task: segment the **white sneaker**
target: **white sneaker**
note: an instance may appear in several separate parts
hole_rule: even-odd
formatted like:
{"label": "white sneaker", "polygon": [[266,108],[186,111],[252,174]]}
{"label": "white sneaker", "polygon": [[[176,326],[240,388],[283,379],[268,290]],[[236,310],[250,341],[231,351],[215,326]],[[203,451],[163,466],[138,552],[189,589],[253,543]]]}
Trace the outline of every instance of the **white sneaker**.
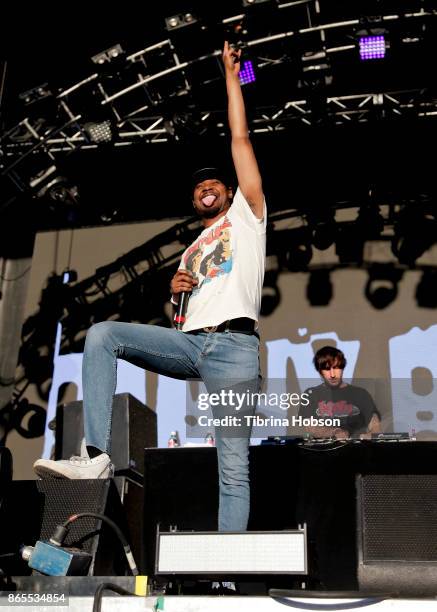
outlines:
{"label": "white sneaker", "polygon": [[92,459],[85,457],[74,456],[67,460],[58,460],[58,461],[42,459],[37,460],[33,465],[35,473],[41,478],[51,477],[54,478],[80,479],[88,479],[111,478],[113,475],[113,466],[108,455],[105,452]]}

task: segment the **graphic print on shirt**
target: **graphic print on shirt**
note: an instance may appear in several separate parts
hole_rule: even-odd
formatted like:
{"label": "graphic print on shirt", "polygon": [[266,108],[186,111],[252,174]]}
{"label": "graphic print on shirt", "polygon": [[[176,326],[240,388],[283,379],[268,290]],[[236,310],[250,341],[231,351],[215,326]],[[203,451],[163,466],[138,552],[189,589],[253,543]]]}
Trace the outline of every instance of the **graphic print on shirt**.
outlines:
{"label": "graphic print on shirt", "polygon": [[192,292],[192,297],[198,294],[205,283],[211,282],[216,278],[229,273],[232,269],[231,229],[232,225],[229,219],[225,217],[222,223],[200,238],[191,245],[185,254],[183,262],[186,269],[191,270],[199,282]]}
{"label": "graphic print on shirt", "polygon": [[360,414],[360,409],[352,404],[347,402],[346,400],[341,400],[336,402],[332,401],[319,401],[316,411],[317,416],[322,417],[337,417],[352,416]]}

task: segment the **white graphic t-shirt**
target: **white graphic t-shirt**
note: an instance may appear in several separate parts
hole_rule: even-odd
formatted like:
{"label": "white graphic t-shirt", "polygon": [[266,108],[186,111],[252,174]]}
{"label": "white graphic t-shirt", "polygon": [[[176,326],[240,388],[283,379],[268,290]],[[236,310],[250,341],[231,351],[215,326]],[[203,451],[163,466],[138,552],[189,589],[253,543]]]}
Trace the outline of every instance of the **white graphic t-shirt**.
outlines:
{"label": "white graphic t-shirt", "polygon": [[193,290],[188,303],[185,323],[183,327],[183,332],[216,325],[230,319],[245,317],[258,321],[265,267],[266,233],[266,206],[264,202],[263,219],[257,219],[243,195],[238,187],[230,208],[227,213],[212,225],[204,229],[200,235],[186,250],[182,256],[180,268],[191,270],[198,280],[198,284]]}

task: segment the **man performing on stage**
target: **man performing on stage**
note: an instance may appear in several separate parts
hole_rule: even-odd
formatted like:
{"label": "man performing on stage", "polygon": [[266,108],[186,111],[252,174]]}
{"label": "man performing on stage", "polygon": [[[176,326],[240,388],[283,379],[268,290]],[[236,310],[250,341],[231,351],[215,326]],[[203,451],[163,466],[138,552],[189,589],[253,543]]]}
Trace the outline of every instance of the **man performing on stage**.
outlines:
{"label": "man performing on stage", "polygon": [[315,368],[323,380],[323,384],[305,391],[309,394],[309,405],[300,407],[299,416],[305,418],[313,416],[319,419],[339,419],[339,427],[329,427],[317,426],[307,430],[316,437],[321,438],[335,437],[340,438],[347,438],[353,435],[360,435],[365,436],[372,433],[379,433],[381,429],[380,415],[370,394],[364,388],[344,383],[343,378],[343,372],[346,365],[346,360],[343,352],[334,347],[326,346],[316,352],[313,361]]}
{"label": "man performing on stage", "polygon": [[[234,196],[223,176],[217,168],[205,168],[193,174],[193,206],[201,218],[204,228],[197,240],[185,251],[180,266],[171,283],[172,301],[177,304],[181,292],[192,292],[182,331],[155,326],[108,321],[96,324],[88,331],[83,362],[85,437],[89,457],[73,457],[67,461],[37,460],[34,467],[39,477],[84,478],[107,478],[112,474],[110,456],[112,397],[116,386],[116,358],[126,359],[150,371],[180,379],[202,378],[207,388],[230,387],[237,376],[240,381],[257,381],[259,374],[259,338],[256,330],[260,307],[265,263],[266,210],[260,173],[248,134],[244,102],[239,80],[240,54],[225,43],[223,54],[228,98],[228,114],[231,137],[232,156],[239,186]],[[227,436],[220,427],[216,434],[219,471],[219,530],[246,530],[249,511],[248,428],[242,428],[240,437],[235,431]]]}

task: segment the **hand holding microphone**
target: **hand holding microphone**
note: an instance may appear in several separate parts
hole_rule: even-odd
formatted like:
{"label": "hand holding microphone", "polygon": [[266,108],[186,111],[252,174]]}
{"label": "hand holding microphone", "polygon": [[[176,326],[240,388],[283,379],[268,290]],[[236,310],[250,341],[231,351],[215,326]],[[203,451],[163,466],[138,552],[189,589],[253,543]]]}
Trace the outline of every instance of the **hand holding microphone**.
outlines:
{"label": "hand holding microphone", "polygon": [[198,280],[190,270],[178,270],[171,281],[171,290],[174,301],[178,301],[178,304],[174,319],[176,329],[181,330],[185,320],[185,315],[190,295],[193,288],[198,284]]}

